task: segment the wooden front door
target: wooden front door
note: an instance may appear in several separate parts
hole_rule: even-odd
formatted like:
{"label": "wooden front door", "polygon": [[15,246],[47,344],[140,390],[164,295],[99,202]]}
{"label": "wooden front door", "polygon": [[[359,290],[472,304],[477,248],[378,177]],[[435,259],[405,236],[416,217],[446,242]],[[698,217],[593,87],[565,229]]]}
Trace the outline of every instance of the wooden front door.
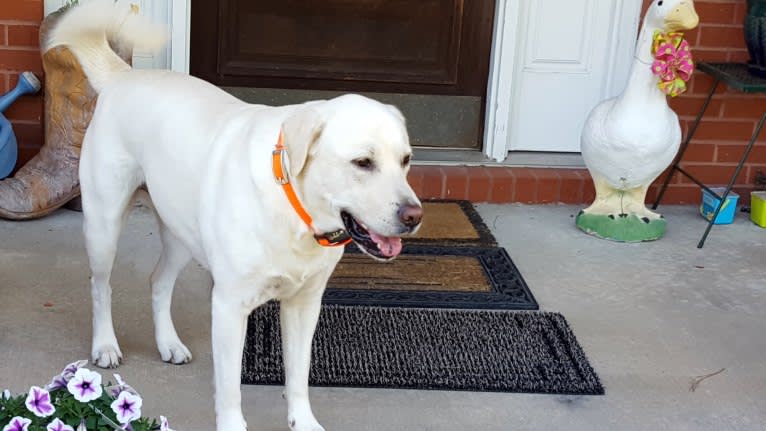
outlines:
{"label": "wooden front door", "polygon": [[[476,148],[480,145],[489,63],[495,0],[193,0],[191,15],[191,73],[220,86],[357,92],[386,95],[418,95],[418,100],[402,102],[415,106],[433,104],[426,111],[413,113],[423,130],[440,128],[439,121],[455,122],[454,118],[466,117],[465,112],[446,112],[437,119],[428,114],[449,107],[450,101],[455,102],[458,111],[475,110],[479,114],[467,138],[444,145],[443,139],[434,137],[421,139],[420,145]],[[461,103],[473,106],[463,109]]]}

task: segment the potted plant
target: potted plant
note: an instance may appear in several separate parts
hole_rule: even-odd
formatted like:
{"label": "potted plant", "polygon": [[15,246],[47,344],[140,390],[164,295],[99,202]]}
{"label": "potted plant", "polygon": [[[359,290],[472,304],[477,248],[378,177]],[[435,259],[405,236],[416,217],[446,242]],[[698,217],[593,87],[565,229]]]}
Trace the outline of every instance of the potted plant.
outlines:
{"label": "potted plant", "polygon": [[139,394],[115,373],[115,384],[108,382],[103,386],[101,374],[85,368],[87,361],[77,361],[66,366],[60,374],[52,378],[51,382],[42,387],[32,386],[27,393],[14,396],[7,390],[0,393],[0,430],[6,431],[171,431],[165,417],[160,416],[160,421],[142,417],[141,412],[143,401]]}
{"label": "potted plant", "polygon": [[744,34],[746,43],[750,56],[750,60],[748,67],[751,73],[760,77],[766,78],[766,0],[747,0],[747,12],[744,23]]}

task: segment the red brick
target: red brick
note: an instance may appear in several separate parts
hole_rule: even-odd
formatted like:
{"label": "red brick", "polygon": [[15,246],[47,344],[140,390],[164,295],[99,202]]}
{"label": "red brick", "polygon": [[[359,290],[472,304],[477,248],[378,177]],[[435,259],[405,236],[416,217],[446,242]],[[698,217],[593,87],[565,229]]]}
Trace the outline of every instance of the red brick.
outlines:
{"label": "red brick", "polygon": [[12,46],[39,47],[39,27],[32,25],[10,25],[8,28],[8,45]]}
{"label": "red brick", "polygon": [[700,30],[698,26],[697,28],[690,30],[684,32],[684,36],[685,38],[691,46],[693,48],[697,46],[699,39]]}
{"label": "red brick", "polygon": [[491,180],[487,168],[481,167],[468,167],[468,199],[472,202],[487,202],[489,199],[491,187]]}
{"label": "red brick", "polygon": [[755,187],[757,176],[766,174],[766,164],[761,164],[751,165],[747,166],[748,170],[746,178],[746,185],[751,185]]}
{"label": "red brick", "polygon": [[729,119],[735,118],[758,119],[766,112],[766,97],[753,95],[746,96],[739,93],[727,96],[723,102],[723,115]]}
{"label": "red brick", "polygon": [[695,4],[695,8],[702,23],[729,24],[736,24],[741,21],[735,21],[737,3],[726,3],[697,1]]}
{"label": "red brick", "polygon": [[537,199],[536,203],[554,203],[559,201],[560,178],[558,173],[558,169],[552,168],[546,168],[542,169],[534,169],[533,172],[537,179]]}
{"label": "red brick", "polygon": [[18,142],[19,148],[40,148],[44,142],[43,126],[40,124],[24,123],[12,122],[12,126]]}
{"label": "red brick", "polygon": [[511,168],[511,172],[515,179],[515,189],[514,201],[522,203],[537,203],[537,179],[533,172],[533,170],[528,168]]}
{"label": "red brick", "polygon": [[585,181],[581,175],[579,175],[577,171],[572,169],[562,169],[558,171],[561,181],[560,185],[559,200],[560,202],[570,204],[577,204],[582,203],[583,191]]}
{"label": "red brick", "polygon": [[468,182],[467,173],[467,168],[462,166],[446,166],[441,168],[445,176],[445,184],[444,197],[447,199],[458,199],[462,200],[467,198],[467,186]]}
{"label": "red brick", "polygon": [[588,171],[578,171],[578,174],[584,179],[583,192],[583,203],[589,204],[593,202],[596,198],[596,194],[594,184],[591,176]]}
{"label": "red brick", "polygon": [[422,196],[423,178],[422,166],[412,166],[409,173],[407,178],[410,185],[417,196]]}
{"label": "red brick", "polygon": [[2,0],[2,7],[0,7],[0,20],[11,20],[34,21],[42,21],[43,17],[43,0]]}
{"label": "red brick", "polygon": [[487,171],[491,179],[491,184],[489,202],[496,203],[508,203],[513,202],[515,187],[515,183],[514,176],[508,168],[502,167],[500,168],[488,168]]}
{"label": "red brick", "polygon": [[701,200],[701,189],[695,185],[670,185],[665,192],[665,193],[658,209],[659,212],[662,213],[662,206],[670,204],[699,204]]}
{"label": "red brick", "polygon": [[41,122],[43,114],[43,105],[44,105],[42,96],[23,96],[18,99],[5,111],[4,115],[11,120],[17,120]]}
{"label": "red brick", "polygon": [[421,198],[428,199],[439,199],[444,197],[444,189],[445,177],[442,169],[438,166],[423,166],[423,188]]}
{"label": "red brick", "polygon": [[693,48],[692,52],[695,62],[724,62],[728,61],[729,55],[729,49],[723,48]]}
{"label": "red brick", "polygon": [[735,141],[748,140],[751,136],[754,130],[755,125],[755,121],[735,121],[729,120],[719,121],[703,119],[696,132],[694,138],[696,140],[714,140]]}
{"label": "red brick", "polygon": [[[727,163],[738,163],[742,157],[747,144],[737,145],[718,144],[718,151],[716,161]],[[762,145],[755,145],[751,151],[746,162],[750,164],[766,163],[766,146]]]}
{"label": "red brick", "polygon": [[743,23],[746,13],[746,3],[743,1],[739,1],[736,5],[734,17],[734,22],[737,23]]}
{"label": "red brick", "polygon": [[[691,119],[696,118],[706,98],[705,96],[695,95],[684,95],[674,98],[669,98],[669,105],[679,116]],[[705,118],[715,118],[720,116],[723,103],[719,98],[714,97],[710,102],[705,114]]]}
{"label": "red brick", "polygon": [[[736,169],[736,164],[691,164],[683,163],[682,168],[687,172],[703,183],[708,186],[717,185],[727,185]],[[743,169],[740,173],[735,184],[746,184],[746,173]],[[691,183],[689,179],[684,176],[682,183],[686,184]]]}
{"label": "red brick", "polygon": [[691,142],[684,154],[683,161],[688,162],[715,162],[716,145],[696,142]]}
{"label": "red brick", "polygon": [[704,24],[700,26],[700,33],[699,46],[707,48],[744,48],[745,46],[742,25],[729,25],[712,26]]}
{"label": "red brick", "polygon": [[23,71],[30,70],[37,73],[42,73],[42,64],[39,50],[22,50],[0,49],[0,70],[6,70],[22,72]]}
{"label": "red brick", "polygon": [[6,27],[4,24],[0,24],[0,45],[7,45],[6,34]]}
{"label": "red brick", "polygon": [[[691,81],[689,94],[691,94],[707,96],[713,84],[713,79],[711,76],[698,71],[695,72]],[[720,94],[725,92],[727,88],[726,84],[721,83],[718,87],[715,94]]]}
{"label": "red brick", "polygon": [[729,55],[727,60],[728,62],[745,63],[749,61],[750,57],[749,52],[745,49],[733,49],[729,51]]}

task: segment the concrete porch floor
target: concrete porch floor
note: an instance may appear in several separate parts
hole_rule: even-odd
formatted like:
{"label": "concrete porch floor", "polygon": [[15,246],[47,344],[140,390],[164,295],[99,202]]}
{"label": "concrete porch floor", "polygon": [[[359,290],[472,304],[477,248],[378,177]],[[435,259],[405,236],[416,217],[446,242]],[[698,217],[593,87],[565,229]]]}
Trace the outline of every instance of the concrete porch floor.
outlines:
{"label": "concrete porch floor", "polygon": [[[332,388],[311,388],[315,414],[328,431],[393,430],[621,430],[760,430],[766,423],[766,318],[766,233],[738,212],[735,225],[715,227],[703,251],[695,247],[705,225],[693,206],[661,207],[669,223],[668,235],[657,243],[617,244],[588,237],[575,229],[573,217],[580,207],[567,206],[479,205],[479,210],[503,247],[507,248],[544,310],[561,312],[566,317],[608,391],[601,397]],[[81,214],[63,210],[35,222],[0,222],[0,387],[19,392],[44,384],[68,362],[88,357],[91,328],[87,262],[82,241]],[[194,355],[194,362],[180,367],[162,363],[154,347],[148,278],[160,250],[155,222],[144,208],[135,209],[123,234],[113,276],[115,326],[126,361],[117,371],[143,395],[145,416],[167,415],[176,430],[213,430],[212,361],[210,352],[209,275],[193,263],[181,275],[173,306],[177,330]],[[287,430],[286,411],[279,387],[243,386],[244,410],[251,430]],[[726,371],[702,382],[694,393],[690,391],[690,378],[722,369]]]}

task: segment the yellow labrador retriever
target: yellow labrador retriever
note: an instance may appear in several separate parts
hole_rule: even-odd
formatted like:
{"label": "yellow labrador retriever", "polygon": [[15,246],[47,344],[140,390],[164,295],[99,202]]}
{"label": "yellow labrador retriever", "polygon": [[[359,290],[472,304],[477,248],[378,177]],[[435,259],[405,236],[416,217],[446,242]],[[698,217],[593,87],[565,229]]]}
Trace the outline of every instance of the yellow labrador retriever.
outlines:
{"label": "yellow labrador retriever", "polygon": [[322,431],[309,405],[308,384],[311,344],[326,283],[343,252],[342,245],[351,240],[374,259],[389,260],[401,253],[401,235],[414,232],[421,223],[422,207],[406,180],[411,152],[403,117],[396,108],[356,95],[283,107],[249,105],[198,79],[174,72],[133,70],[110,49],[106,37],[145,46],[164,42],[162,33],[129,12],[129,7],[109,0],[96,0],[76,7],[62,19],[45,46],[67,45],[75,54],[100,97],[82,147],[80,173],[86,244],[92,273],[93,319],[92,359],[100,367],[116,367],[123,358],[112,326],[110,278],[119,234],[134,192],[142,186],[148,190],[160,221],[163,252],[151,278],[156,343],[163,360],[178,364],[190,361],[191,354],[178,337],[170,313],[171,296],[178,273],[192,258],[208,268],[215,282],[212,294],[212,343],[215,377],[215,406],[218,431],[238,431],[247,429],[241,409],[240,372],[247,317],[256,307],[272,299],[280,300],[289,427],[297,431]]}

